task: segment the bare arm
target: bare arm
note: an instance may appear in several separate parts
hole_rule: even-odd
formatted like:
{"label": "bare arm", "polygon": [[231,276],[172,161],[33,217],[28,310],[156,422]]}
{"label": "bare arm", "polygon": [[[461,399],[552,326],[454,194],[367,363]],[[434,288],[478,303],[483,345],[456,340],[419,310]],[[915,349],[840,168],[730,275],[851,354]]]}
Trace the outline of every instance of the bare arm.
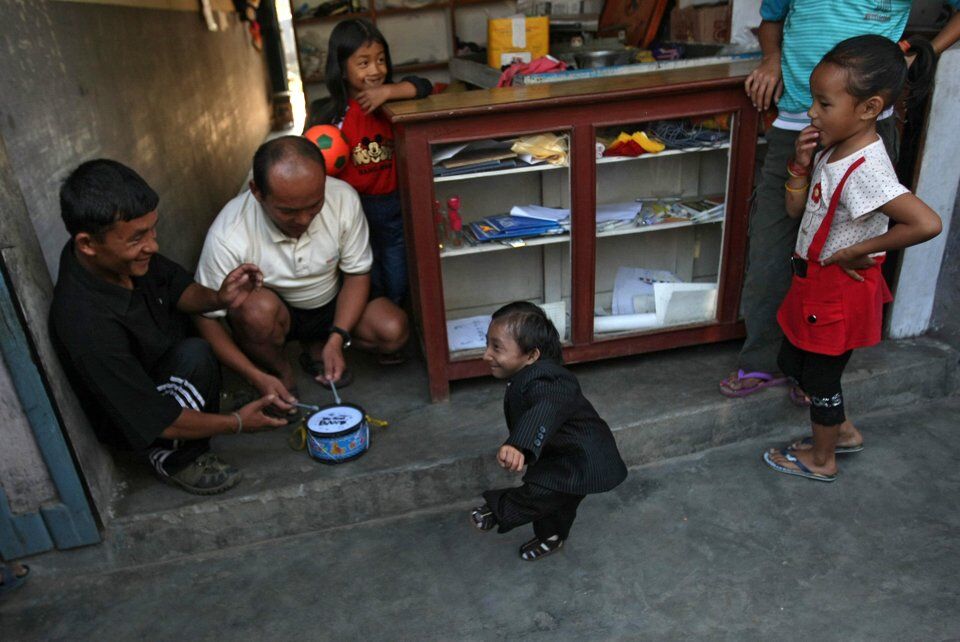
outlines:
{"label": "bare arm", "polygon": [[263,409],[274,401],[273,395],[268,395],[245,405],[236,412],[239,418],[233,414],[226,415],[214,413],[207,413],[184,408],[172,425],[163,430],[160,436],[166,439],[197,439],[239,432],[242,423],[242,430],[246,432],[255,432],[285,425],[287,420],[269,417],[263,414]]}
{"label": "bare arm", "polygon": [[759,27],[758,36],[762,54],[762,59],[760,65],[750,73],[745,82],[745,89],[754,106],[759,111],[765,111],[780,98],[783,91],[781,63],[781,46],[783,31],[783,21],[776,22],[764,20]]}
{"label": "bare arm", "polygon": [[397,83],[386,83],[382,85],[365,90],[357,94],[356,99],[358,103],[365,113],[370,113],[380,107],[383,103],[394,100],[415,99],[417,95],[417,89],[415,85],[408,81],[402,81]]}
{"label": "bare arm", "polygon": [[796,166],[800,168],[805,168],[806,175],[796,176],[791,172],[785,186],[785,207],[789,218],[799,218],[803,214],[810,185],[813,157],[819,138],[819,131],[811,125],[802,130],[795,141],[795,154],[793,160]]}
{"label": "bare arm", "polygon": [[934,38],[931,43],[935,52],[939,55],[949,48],[960,39],[960,11],[957,11],[948,21],[944,27]]}
{"label": "bare arm", "polygon": [[289,410],[296,399],[277,378],[265,372],[255,365],[242,351],[221,321],[200,316],[194,316],[193,320],[198,332],[210,345],[219,361],[240,375],[264,395],[272,395],[274,405],[283,410]]}
{"label": "bare arm", "polygon": [[181,295],[176,306],[178,310],[187,314],[198,314],[222,309],[239,307],[250,293],[261,286],[263,277],[258,267],[252,264],[245,263],[231,271],[224,279],[219,290],[213,290],[195,282],[186,288]]}
{"label": "bare arm", "polygon": [[[370,274],[345,274],[343,276],[343,284],[337,299],[333,325],[350,332],[357,325],[365,309],[369,295],[370,285]],[[343,339],[339,333],[331,333],[323,349],[324,378],[329,381],[335,381],[339,379],[345,368],[345,360],[343,356]]]}
{"label": "bare arm", "polygon": [[868,255],[880,252],[904,248],[924,242],[937,236],[942,231],[942,224],[939,216],[921,200],[911,193],[905,193],[892,200],[880,210],[898,225],[893,226],[885,233],[840,250],[823,261],[823,266],[837,263],[855,280],[864,280],[855,270],[868,267],[875,262]]}

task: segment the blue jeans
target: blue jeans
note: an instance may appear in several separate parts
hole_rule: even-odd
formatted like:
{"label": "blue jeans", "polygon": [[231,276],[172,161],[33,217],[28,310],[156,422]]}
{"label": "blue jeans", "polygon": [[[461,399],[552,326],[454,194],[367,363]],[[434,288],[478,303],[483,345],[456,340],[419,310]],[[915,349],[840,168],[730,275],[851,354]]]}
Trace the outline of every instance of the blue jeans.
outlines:
{"label": "blue jeans", "polygon": [[373,264],[371,270],[371,300],[384,295],[396,304],[401,305],[408,291],[407,261],[401,205],[398,191],[382,195],[360,195],[361,203],[368,222],[373,258]]}

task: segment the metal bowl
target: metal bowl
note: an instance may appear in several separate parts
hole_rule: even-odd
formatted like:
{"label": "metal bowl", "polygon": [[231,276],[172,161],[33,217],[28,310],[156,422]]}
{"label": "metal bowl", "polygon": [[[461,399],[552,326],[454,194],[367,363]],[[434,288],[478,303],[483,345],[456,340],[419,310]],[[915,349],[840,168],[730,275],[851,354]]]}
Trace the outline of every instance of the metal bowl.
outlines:
{"label": "metal bowl", "polygon": [[595,68],[599,68],[626,64],[630,63],[634,55],[634,51],[623,49],[625,50],[608,50],[586,51],[576,52],[572,54],[578,68],[584,69]]}

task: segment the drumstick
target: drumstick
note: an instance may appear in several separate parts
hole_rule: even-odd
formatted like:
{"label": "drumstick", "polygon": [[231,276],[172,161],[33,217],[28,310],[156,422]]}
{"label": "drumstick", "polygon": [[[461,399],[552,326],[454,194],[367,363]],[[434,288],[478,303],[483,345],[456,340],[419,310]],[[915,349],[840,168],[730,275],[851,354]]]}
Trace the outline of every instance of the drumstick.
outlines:
{"label": "drumstick", "polygon": [[332,391],[335,398],[336,403],[341,406],[341,399],[338,393],[335,385],[333,381],[331,379],[329,382],[331,390]]}
{"label": "drumstick", "polygon": [[320,406],[314,405],[297,402],[292,405],[300,408],[308,410],[317,411],[320,409]]}

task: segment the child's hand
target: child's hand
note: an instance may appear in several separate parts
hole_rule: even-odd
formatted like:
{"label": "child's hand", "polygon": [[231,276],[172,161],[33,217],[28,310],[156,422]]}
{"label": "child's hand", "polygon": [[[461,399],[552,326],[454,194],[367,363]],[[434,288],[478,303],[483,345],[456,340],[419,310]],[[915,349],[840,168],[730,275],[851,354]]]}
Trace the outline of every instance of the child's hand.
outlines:
{"label": "child's hand", "polygon": [[745,90],[755,108],[759,111],[766,111],[771,105],[779,100],[783,92],[783,88],[780,55],[765,57],[759,66],[749,74],[745,82]]}
{"label": "child's hand", "polygon": [[502,468],[515,472],[520,472],[524,466],[525,460],[524,454],[515,447],[508,445],[502,445],[498,452],[497,459]]}
{"label": "child's hand", "polygon": [[865,280],[856,270],[865,269],[871,267],[876,264],[875,260],[867,254],[858,253],[852,246],[839,250],[821,263],[826,266],[836,263],[853,279],[860,282]]}
{"label": "child's hand", "polygon": [[801,131],[796,140],[794,160],[797,164],[803,167],[808,167],[811,165],[815,151],[819,141],[820,133],[814,126],[809,125]]}
{"label": "child's hand", "polygon": [[366,115],[374,111],[391,98],[391,89],[387,84],[370,88],[358,93],[355,97],[356,100],[363,110]]}

